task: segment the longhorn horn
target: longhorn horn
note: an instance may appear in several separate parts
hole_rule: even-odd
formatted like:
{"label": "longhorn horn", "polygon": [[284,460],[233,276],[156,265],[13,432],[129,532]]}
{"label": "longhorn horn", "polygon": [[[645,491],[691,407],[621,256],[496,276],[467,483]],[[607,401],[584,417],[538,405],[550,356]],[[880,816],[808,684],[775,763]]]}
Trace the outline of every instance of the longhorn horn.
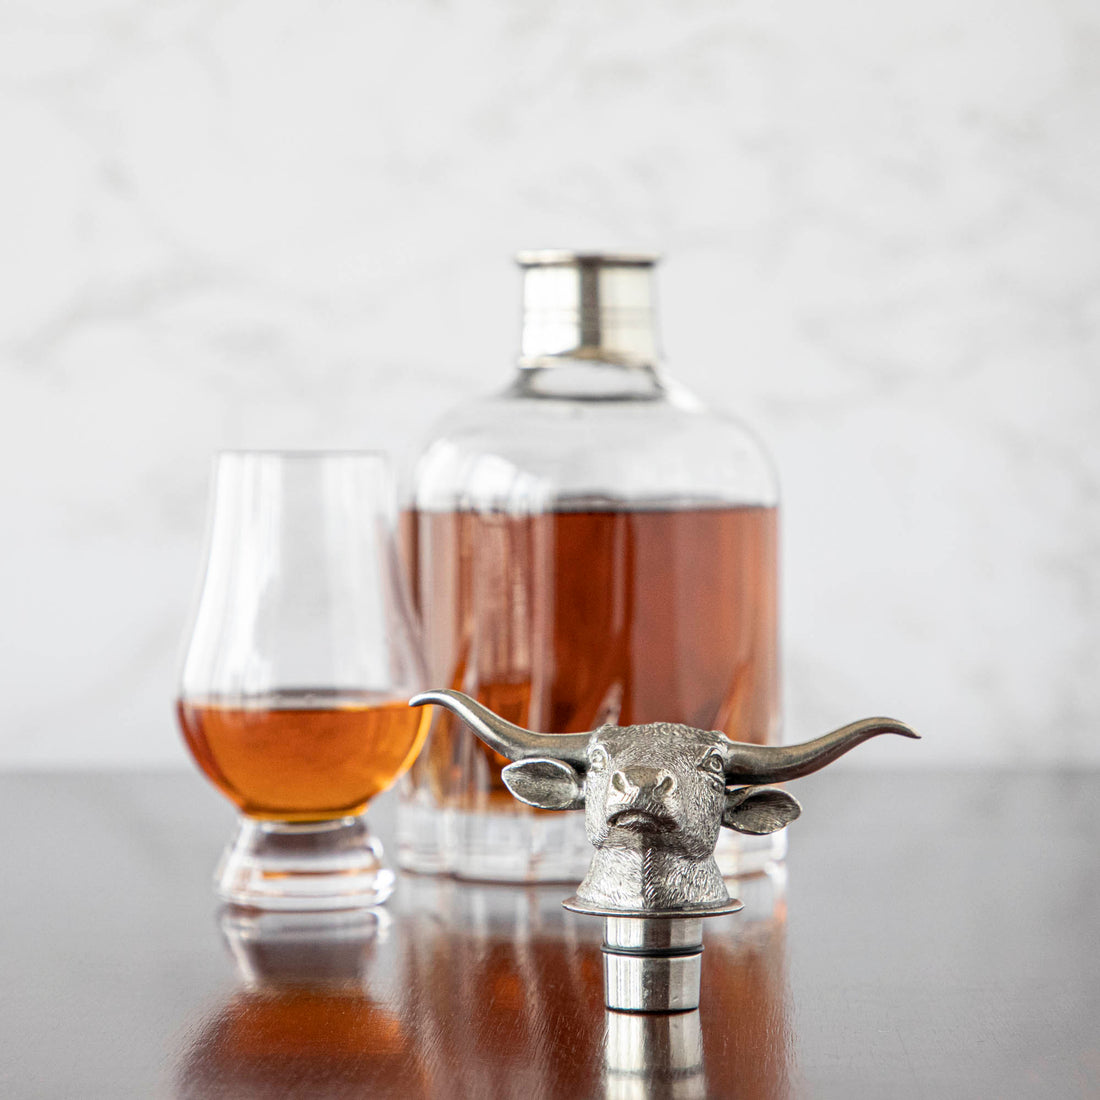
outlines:
{"label": "longhorn horn", "polygon": [[442,706],[462,719],[491,748],[513,761],[531,758],[550,758],[571,764],[583,773],[587,766],[586,750],[592,733],[550,734],[533,732],[505,720],[464,693],[450,689],[424,691],[410,699],[410,706],[430,704]]}
{"label": "longhorn horn", "polygon": [[812,741],[797,745],[780,747],[754,745],[730,741],[725,767],[727,783],[734,785],[745,783],[756,785],[782,782],[804,776],[820,769],[861,743],[879,734],[894,733],[917,739],[921,736],[905,723],[892,719],[879,717],[866,719],[849,724]]}

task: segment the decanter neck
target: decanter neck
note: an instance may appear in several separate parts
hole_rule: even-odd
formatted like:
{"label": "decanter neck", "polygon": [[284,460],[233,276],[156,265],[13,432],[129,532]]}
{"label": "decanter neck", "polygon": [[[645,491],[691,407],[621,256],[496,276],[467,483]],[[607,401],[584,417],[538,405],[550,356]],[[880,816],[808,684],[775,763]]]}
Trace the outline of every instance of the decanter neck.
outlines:
{"label": "decanter neck", "polygon": [[653,271],[657,258],[650,255],[599,254],[556,251],[521,252],[516,259],[524,272],[522,352],[519,363],[522,368],[542,368],[579,360],[627,368],[656,368],[658,356],[653,303]]}

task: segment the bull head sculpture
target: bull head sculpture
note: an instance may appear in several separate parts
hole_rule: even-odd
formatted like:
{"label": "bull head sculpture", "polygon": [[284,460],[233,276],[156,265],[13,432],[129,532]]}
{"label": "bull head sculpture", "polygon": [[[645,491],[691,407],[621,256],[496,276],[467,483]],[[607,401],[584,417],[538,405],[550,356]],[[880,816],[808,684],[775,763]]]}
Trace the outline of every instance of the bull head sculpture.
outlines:
{"label": "bull head sculpture", "polygon": [[601,728],[589,733],[538,734],[509,723],[458,690],[427,691],[410,700],[412,705],[438,704],[464,720],[486,744],[512,761],[501,773],[510,792],[522,802],[547,810],[585,809],[586,833],[596,852],[575,900],[593,911],[664,913],[729,907],[730,898],[713,855],[721,826],[752,834],[771,834],[799,816],[802,807],[788,792],[766,785],[795,779],[819,770],[866,739],[884,733],[920,736],[902,722],[886,718],[863,719],[802,745],[775,747],[733,742],[720,732],[667,723]]}

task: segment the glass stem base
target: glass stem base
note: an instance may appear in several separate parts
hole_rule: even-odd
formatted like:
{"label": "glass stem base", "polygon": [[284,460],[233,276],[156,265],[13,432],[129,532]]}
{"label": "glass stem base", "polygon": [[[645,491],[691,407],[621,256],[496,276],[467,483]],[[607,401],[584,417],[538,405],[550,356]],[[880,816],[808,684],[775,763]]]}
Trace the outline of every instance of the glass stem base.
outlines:
{"label": "glass stem base", "polygon": [[382,844],[370,832],[364,815],[322,822],[289,823],[240,818],[236,836],[224,852],[215,873],[216,892],[222,900],[238,905],[270,910],[329,910],[367,908],[384,902],[393,892],[396,874],[383,863]]}

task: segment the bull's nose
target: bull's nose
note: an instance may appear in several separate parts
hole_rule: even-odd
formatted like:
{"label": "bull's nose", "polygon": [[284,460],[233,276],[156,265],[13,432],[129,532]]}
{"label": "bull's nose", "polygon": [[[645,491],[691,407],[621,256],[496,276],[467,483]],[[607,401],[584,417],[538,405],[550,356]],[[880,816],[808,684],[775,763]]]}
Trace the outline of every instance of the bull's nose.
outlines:
{"label": "bull's nose", "polygon": [[618,770],[613,773],[610,781],[612,789],[622,796],[630,796],[638,792],[638,784],[634,783],[623,771]]}
{"label": "bull's nose", "polygon": [[667,798],[677,789],[677,782],[674,775],[665,769],[658,770],[653,768],[635,766],[613,772],[610,782],[613,792],[621,798],[634,797],[640,792],[650,793],[659,798]]}

